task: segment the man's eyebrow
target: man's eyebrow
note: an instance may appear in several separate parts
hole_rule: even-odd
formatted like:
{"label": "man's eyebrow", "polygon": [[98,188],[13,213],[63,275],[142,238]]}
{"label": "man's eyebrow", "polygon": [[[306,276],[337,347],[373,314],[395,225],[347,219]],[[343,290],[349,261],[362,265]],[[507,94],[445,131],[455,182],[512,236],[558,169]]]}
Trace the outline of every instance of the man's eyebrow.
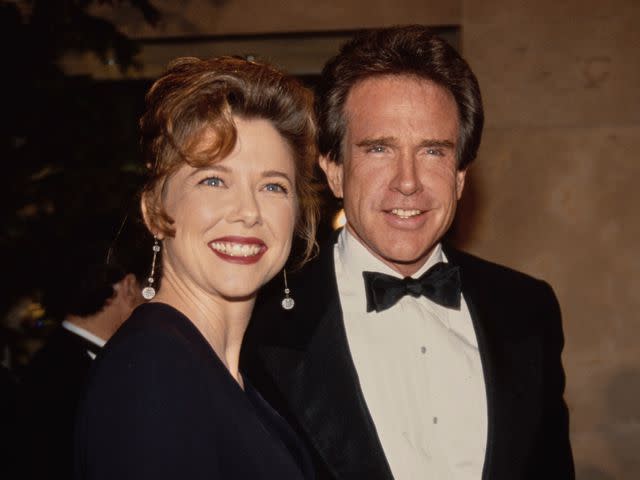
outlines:
{"label": "man's eyebrow", "polygon": [[[380,137],[376,138],[365,138],[356,144],[357,147],[369,147],[377,145],[387,146],[396,144],[398,140],[394,137]],[[420,147],[427,147],[434,148],[432,147],[455,149],[455,143],[450,140],[438,139],[426,139],[420,142]]]}
{"label": "man's eyebrow", "polygon": [[455,147],[455,143],[449,140],[429,139],[421,141],[420,146],[423,147],[428,147],[432,148],[434,147],[454,149]]}
{"label": "man's eyebrow", "polygon": [[392,145],[396,143],[396,137],[379,137],[377,138],[366,138],[362,140],[355,145],[358,147],[369,147],[377,145],[384,145],[382,146]]}

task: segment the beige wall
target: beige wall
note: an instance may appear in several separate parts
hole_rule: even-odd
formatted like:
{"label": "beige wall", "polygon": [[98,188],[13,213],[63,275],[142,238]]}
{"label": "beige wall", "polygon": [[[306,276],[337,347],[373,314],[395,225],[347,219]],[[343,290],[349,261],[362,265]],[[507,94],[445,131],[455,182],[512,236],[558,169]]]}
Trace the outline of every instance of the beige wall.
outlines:
{"label": "beige wall", "polygon": [[290,32],[318,32],[347,30],[410,22],[434,25],[453,25],[458,23],[462,6],[460,1],[425,0],[327,0],[323,1],[309,0],[153,0],[152,3],[162,11],[162,20],[156,29],[143,23],[141,14],[131,8],[120,8],[114,13],[108,5],[93,10],[115,20],[125,33],[138,38],[153,37],[173,37],[187,35],[217,35],[264,34]]}
{"label": "beige wall", "polygon": [[400,23],[462,26],[462,51],[478,75],[486,104],[487,126],[477,165],[473,166],[457,224],[458,240],[470,251],[546,279],[554,286],[563,309],[566,341],[564,360],[568,378],[567,397],[571,413],[571,433],[579,480],[640,479],[640,254],[640,223],[637,210],[640,205],[640,27],[640,3],[636,0],[511,0],[408,0],[392,2],[377,0],[292,1],[206,0],[179,2],[156,0],[166,17],[158,30],[151,30],[125,9],[114,17],[132,36],[145,37],[347,30]]}

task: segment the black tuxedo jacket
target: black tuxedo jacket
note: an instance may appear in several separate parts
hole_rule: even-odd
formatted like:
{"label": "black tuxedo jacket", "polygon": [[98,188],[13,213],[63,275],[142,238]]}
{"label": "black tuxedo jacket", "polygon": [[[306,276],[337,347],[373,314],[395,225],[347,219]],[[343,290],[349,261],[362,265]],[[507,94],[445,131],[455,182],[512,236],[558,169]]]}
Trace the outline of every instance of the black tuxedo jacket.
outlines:
{"label": "black tuxedo jacket", "polygon": [[28,472],[27,477],[36,479],[70,479],[72,474],[73,436],[76,411],[92,362],[87,350],[97,354],[101,347],[60,326],[49,338],[45,344],[33,357],[24,375],[21,390],[23,397],[21,411],[25,428],[23,433],[25,446],[23,455],[27,457],[24,463]]}
{"label": "black tuxedo jacket", "polygon": [[[318,257],[296,275],[289,275],[289,287],[296,304],[290,312],[281,309],[282,279],[278,278],[263,291],[257,303],[243,349],[243,368],[256,387],[299,431],[306,440],[315,460],[318,478],[388,480],[393,478],[363,396],[347,342],[335,275],[332,245],[326,245]],[[565,379],[561,362],[563,339],[559,306],[551,288],[545,283],[520,273],[445,246],[445,253],[450,263],[461,266],[463,294],[470,310],[478,341],[487,392],[488,432],[483,480],[555,479],[573,479],[574,471],[568,433],[568,413],[563,397]]]}

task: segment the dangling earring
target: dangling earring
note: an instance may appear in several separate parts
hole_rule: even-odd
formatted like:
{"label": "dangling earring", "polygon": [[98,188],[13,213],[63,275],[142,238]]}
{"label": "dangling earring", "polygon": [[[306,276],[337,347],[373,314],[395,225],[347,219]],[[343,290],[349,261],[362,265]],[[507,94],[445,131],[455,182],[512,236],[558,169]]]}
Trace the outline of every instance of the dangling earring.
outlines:
{"label": "dangling earring", "polygon": [[142,295],[146,300],[150,300],[154,298],[156,294],[156,291],[153,285],[155,281],[154,277],[157,255],[160,252],[161,248],[159,244],[157,236],[154,235],[154,244],[152,248],[153,252],[152,264],[151,269],[149,276],[147,280],[148,284],[146,287],[142,289]]}
{"label": "dangling earring", "polygon": [[295,304],[295,303],[294,299],[290,297],[290,290],[289,290],[287,282],[286,269],[283,270],[284,278],[284,284],[285,286],[284,291],[285,297],[282,299],[281,304],[282,308],[286,310],[290,310],[294,308]]}

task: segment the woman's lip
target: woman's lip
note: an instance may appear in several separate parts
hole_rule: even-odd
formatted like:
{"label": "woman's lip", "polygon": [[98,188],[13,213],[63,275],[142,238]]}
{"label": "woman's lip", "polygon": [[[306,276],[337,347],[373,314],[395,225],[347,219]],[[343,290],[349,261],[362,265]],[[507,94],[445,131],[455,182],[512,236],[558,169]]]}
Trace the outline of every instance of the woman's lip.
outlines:
{"label": "woman's lip", "polygon": [[264,246],[266,247],[265,243],[259,238],[255,237],[233,236],[225,236],[212,240],[209,244],[214,242],[227,243],[247,244]]}
{"label": "woman's lip", "polygon": [[[268,248],[261,239],[254,237],[230,236],[222,237],[213,240],[208,244],[213,253],[223,260],[230,263],[247,265],[248,264],[253,264],[259,261]],[[234,255],[230,255],[222,252],[212,247],[212,243],[230,243],[246,245],[255,245],[260,247],[257,254],[248,256]]]}

